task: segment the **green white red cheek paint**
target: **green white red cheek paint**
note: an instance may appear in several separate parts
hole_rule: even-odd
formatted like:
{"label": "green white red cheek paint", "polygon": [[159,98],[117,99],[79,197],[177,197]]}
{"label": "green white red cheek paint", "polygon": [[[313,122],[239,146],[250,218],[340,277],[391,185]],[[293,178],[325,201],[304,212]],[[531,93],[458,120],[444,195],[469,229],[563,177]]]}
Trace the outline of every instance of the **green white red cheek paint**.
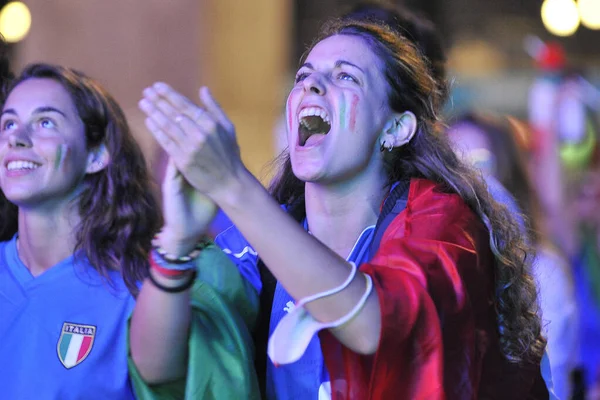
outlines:
{"label": "green white red cheek paint", "polygon": [[291,102],[292,98],[292,94],[291,93],[288,97],[286,105],[287,121],[288,128],[288,132],[291,132],[292,130],[292,110],[291,106],[292,106]]}
{"label": "green white red cheek paint", "polygon": [[59,170],[60,166],[63,164],[64,158],[67,152],[66,146],[67,145],[63,144],[58,147],[55,156],[54,170]]}
{"label": "green white red cheek paint", "polygon": [[356,123],[357,105],[359,101],[359,97],[357,95],[353,95],[350,105],[349,109],[348,109],[346,100],[343,97],[340,102],[340,120],[341,128],[344,129],[348,128],[352,131],[354,131]]}

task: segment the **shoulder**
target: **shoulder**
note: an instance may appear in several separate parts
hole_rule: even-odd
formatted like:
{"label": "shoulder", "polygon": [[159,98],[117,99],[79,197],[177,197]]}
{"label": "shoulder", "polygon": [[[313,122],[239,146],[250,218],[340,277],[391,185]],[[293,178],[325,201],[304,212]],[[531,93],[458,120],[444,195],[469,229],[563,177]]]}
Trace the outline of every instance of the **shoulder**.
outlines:
{"label": "shoulder", "polygon": [[458,194],[449,192],[441,185],[425,179],[412,179],[410,186],[408,200],[405,212],[399,215],[399,222],[404,224],[405,235],[415,238],[423,238],[453,242],[457,235],[470,237],[476,233],[481,233],[485,228],[479,218]]}
{"label": "shoulder", "polygon": [[411,179],[408,198],[408,204],[413,211],[425,210],[429,213],[435,213],[450,214],[457,211],[466,212],[471,212],[465,201],[457,194],[445,189],[443,185],[431,181],[426,179]]}
{"label": "shoulder", "polygon": [[5,255],[6,250],[11,241],[1,241],[0,244],[0,263],[4,263]]}

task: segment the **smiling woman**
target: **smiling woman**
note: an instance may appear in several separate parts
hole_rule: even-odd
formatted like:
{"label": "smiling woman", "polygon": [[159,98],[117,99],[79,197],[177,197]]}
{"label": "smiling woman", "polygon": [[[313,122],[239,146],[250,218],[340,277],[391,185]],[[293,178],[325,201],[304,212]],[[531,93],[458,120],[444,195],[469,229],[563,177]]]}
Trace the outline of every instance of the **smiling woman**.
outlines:
{"label": "smiling woman", "polygon": [[[97,172],[108,162],[108,153],[105,146],[101,145],[88,151],[85,134],[85,127],[69,94],[58,81],[47,79],[30,79],[23,82],[13,90],[2,112],[1,124],[2,134],[0,140],[7,143],[0,151],[0,158],[4,160],[6,168],[0,175],[0,182],[4,195],[13,203],[21,207],[45,209],[46,215],[61,214],[79,194],[81,183],[85,175]],[[46,266],[35,266],[29,268],[34,275],[42,273]]]}
{"label": "smiling woman", "polygon": [[147,259],[151,236],[160,222],[160,211],[150,193],[150,183],[142,154],[129,131],[125,118],[115,101],[91,79],[75,71],[56,66],[38,64],[27,67],[8,89],[0,120],[0,202],[2,213],[0,221],[0,349],[3,374],[0,378],[2,398],[78,398],[82,390],[79,382],[86,382],[85,388],[104,398],[126,399],[134,397],[127,373],[127,348],[125,339],[128,315],[133,307],[138,281],[147,275]]}
{"label": "smiling woman", "polygon": [[[93,80],[72,69],[44,64],[27,66],[10,86],[0,117],[0,310],[0,397],[8,399],[80,399],[85,397],[100,399],[184,399],[186,387],[191,393],[220,391],[230,398],[251,398],[254,385],[244,317],[252,321],[252,315],[236,315],[236,301],[219,297],[217,283],[191,289],[194,275],[186,272],[174,280],[156,276],[152,281],[162,287],[184,280],[186,292],[174,295],[195,303],[190,332],[191,350],[214,355],[217,359],[213,368],[190,369],[192,378],[185,380],[187,368],[169,370],[168,381],[152,382],[152,387],[141,377],[129,355],[128,324],[141,283],[149,276],[150,242],[162,223],[161,213],[151,193],[149,174],[140,148],[133,138],[121,109],[111,96]],[[196,263],[206,262],[219,271],[235,270],[235,266],[224,256],[219,259],[210,245],[202,243],[203,255]],[[218,368],[243,372],[245,381],[229,389],[224,384],[227,373],[218,374]],[[190,205],[184,200],[165,197],[171,213]],[[229,295],[244,290],[241,282],[228,280]],[[181,352],[172,346],[169,354],[176,359]],[[197,301],[198,296],[210,296],[212,303]],[[188,328],[181,333],[187,339]],[[193,240],[196,230],[190,229]]]}

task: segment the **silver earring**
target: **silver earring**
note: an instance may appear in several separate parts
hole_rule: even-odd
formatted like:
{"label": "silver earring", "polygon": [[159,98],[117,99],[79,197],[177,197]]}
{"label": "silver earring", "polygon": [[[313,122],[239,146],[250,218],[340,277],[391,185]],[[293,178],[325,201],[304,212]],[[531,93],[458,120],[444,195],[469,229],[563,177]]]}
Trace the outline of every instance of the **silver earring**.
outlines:
{"label": "silver earring", "polygon": [[387,142],[385,139],[380,145],[380,152],[383,152],[387,149],[388,152],[391,152],[393,149],[394,148],[393,143],[387,143]]}

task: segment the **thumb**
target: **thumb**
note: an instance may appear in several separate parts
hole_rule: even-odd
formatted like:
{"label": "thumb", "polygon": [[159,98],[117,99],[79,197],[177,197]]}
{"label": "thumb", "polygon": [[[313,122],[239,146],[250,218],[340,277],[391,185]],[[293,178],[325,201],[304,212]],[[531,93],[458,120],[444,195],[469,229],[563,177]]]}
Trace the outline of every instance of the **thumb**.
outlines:
{"label": "thumb", "polygon": [[175,179],[178,173],[178,171],[174,161],[173,158],[169,157],[164,177],[165,182],[166,181],[171,181]]}

